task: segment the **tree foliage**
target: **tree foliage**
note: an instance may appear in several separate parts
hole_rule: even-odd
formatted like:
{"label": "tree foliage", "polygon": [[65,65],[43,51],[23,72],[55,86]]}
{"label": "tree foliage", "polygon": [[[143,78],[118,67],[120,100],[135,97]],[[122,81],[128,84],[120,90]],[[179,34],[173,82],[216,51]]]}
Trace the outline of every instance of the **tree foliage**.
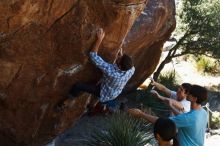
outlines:
{"label": "tree foliage", "polygon": [[164,66],[172,60],[172,58],[188,54],[199,55],[206,55],[215,58],[220,58],[220,0],[182,0],[180,6],[177,10],[177,27],[174,32],[173,37],[177,40],[175,45],[170,49],[168,55],[159,66],[157,70],[154,75],[154,78],[157,79],[160,73]]}
{"label": "tree foliage", "polygon": [[[181,50],[181,54],[192,54],[196,55],[201,54],[209,54],[213,57],[215,57],[219,58],[220,56],[220,1],[218,0],[184,0],[181,5],[180,8],[178,15],[179,18],[177,19],[179,24],[177,28],[177,31],[179,31],[183,34],[180,38],[177,44],[173,47],[174,49],[177,47]],[[175,32],[177,36],[179,34]]]}

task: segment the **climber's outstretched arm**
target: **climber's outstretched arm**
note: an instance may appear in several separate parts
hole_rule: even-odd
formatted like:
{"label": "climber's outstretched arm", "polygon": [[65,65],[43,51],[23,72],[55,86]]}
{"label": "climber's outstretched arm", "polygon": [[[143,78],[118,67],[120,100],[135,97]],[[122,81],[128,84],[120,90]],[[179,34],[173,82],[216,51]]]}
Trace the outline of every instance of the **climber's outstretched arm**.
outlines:
{"label": "climber's outstretched arm", "polygon": [[97,40],[94,45],[92,49],[91,48],[91,52],[98,52],[99,48],[100,45],[105,35],[104,31],[102,31],[104,30],[100,28],[97,33]]}

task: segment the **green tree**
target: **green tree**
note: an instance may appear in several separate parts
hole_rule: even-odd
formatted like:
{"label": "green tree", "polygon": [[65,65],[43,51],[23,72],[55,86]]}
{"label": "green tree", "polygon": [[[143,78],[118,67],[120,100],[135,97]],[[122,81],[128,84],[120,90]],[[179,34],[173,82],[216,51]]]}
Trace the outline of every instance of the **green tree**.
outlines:
{"label": "green tree", "polygon": [[215,58],[220,58],[220,0],[182,0],[180,7],[177,11],[177,27],[174,32],[173,37],[177,40],[175,45],[170,49],[166,58],[162,61],[157,70],[154,74],[154,78],[156,81],[161,71],[167,63],[169,63],[173,58],[181,56],[188,54],[199,55],[206,55]]}

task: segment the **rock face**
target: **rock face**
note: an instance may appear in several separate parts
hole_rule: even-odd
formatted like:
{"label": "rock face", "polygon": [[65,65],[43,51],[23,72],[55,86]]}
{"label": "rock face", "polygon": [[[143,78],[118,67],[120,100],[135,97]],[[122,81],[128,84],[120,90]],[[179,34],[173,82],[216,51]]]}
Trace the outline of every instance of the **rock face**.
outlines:
{"label": "rock face", "polygon": [[74,101],[72,108],[68,109],[63,112],[59,113],[54,112],[53,108],[59,101],[65,97],[72,84],[79,81],[84,82],[93,83],[97,82],[102,73],[93,66],[88,57],[89,50],[96,39],[96,32],[99,27],[103,28],[106,34],[100,49],[100,55],[109,62],[113,62],[121,44],[124,38],[123,51],[132,56],[136,67],[136,72],[126,88],[131,89],[136,87],[153,72],[159,60],[163,43],[168,39],[175,26],[175,7],[174,0],[66,0],[47,0],[43,1],[35,0],[1,0],[0,3],[0,105],[0,137],[1,145],[8,146],[20,146],[43,145],[72,125],[83,113],[89,98],[85,95]]}

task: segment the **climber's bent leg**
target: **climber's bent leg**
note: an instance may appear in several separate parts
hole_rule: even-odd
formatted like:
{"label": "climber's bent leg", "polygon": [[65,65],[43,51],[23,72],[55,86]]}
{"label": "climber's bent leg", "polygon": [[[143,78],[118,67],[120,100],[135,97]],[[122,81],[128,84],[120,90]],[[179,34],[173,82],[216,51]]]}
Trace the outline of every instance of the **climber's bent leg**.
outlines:
{"label": "climber's bent leg", "polygon": [[80,92],[86,92],[92,94],[96,96],[99,96],[100,92],[100,85],[88,84],[81,83],[77,83],[73,85],[68,95],[68,99],[69,98],[73,99],[78,96]]}

